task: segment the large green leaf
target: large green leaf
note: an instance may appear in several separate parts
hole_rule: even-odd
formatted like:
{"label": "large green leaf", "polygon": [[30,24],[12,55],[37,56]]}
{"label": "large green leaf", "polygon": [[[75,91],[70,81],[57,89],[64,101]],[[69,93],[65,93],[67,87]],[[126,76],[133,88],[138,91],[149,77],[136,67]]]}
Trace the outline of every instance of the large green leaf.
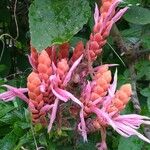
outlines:
{"label": "large green leaf", "polygon": [[121,8],[123,5],[123,7],[128,6],[132,6],[139,5],[137,6],[141,5],[140,2],[141,4],[141,0],[124,0],[123,3],[120,3]]}
{"label": "large green leaf", "polygon": [[118,150],[141,150],[143,146],[144,142],[140,140],[140,139],[136,137],[132,137],[128,138],[121,137],[119,143]]}
{"label": "large green leaf", "polygon": [[149,112],[150,112],[150,97],[148,97],[147,100],[147,104]]}
{"label": "large green leaf", "polygon": [[124,18],[128,21],[132,23],[137,24],[143,25],[148,24],[150,23],[150,16],[149,18],[150,14],[150,10],[148,10],[148,9],[136,6],[131,6],[133,7],[130,7],[126,14],[125,13]]}
{"label": "large green leaf", "polygon": [[148,87],[143,89],[139,92],[144,96],[147,97],[147,104],[149,112],[150,110],[150,87]]}
{"label": "large green leaf", "polygon": [[148,97],[150,97],[150,88],[147,87],[147,88],[142,89],[140,92],[143,96]]}
{"label": "large green leaf", "polygon": [[1,141],[0,139],[0,149],[3,150],[13,150],[14,146],[15,147],[17,140],[18,142],[19,137],[16,136],[16,133],[15,135],[13,131],[11,132],[5,136]]}
{"label": "large green leaf", "polygon": [[0,104],[0,118],[3,118],[1,117],[8,115],[6,114],[14,109],[14,107],[13,106],[6,104],[2,102]]}
{"label": "large green leaf", "polygon": [[83,25],[87,23],[88,19],[90,16],[90,10],[89,3],[85,0],[62,0],[64,1],[56,0],[35,0],[31,5],[29,11],[29,19],[31,38],[31,42],[33,46],[37,48],[38,52],[45,48],[53,44],[60,44],[64,42],[69,40],[74,35],[83,27]]}
{"label": "large green leaf", "polygon": [[149,82],[150,78],[150,61],[144,60],[140,61],[135,65],[135,66],[137,70],[137,79],[141,79],[148,80]]}

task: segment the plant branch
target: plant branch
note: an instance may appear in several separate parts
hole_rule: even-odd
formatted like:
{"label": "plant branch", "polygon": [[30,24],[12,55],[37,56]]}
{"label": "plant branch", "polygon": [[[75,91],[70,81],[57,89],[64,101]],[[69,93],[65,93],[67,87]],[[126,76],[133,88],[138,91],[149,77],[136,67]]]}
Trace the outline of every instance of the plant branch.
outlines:
{"label": "plant branch", "polygon": [[[132,97],[132,102],[136,113],[139,114],[141,110],[139,101],[137,93],[136,77],[135,64],[137,59],[139,55],[139,54],[143,54],[148,52],[150,50],[139,51],[140,43],[138,43],[134,45],[130,45],[124,42],[124,41],[116,25],[114,25],[111,32],[112,37],[114,41],[117,45],[120,50],[121,50],[121,54],[125,56],[127,60],[126,62],[128,65],[130,73],[132,89],[133,92]],[[144,133],[146,136],[146,137],[150,139],[150,126],[146,125],[144,125]]]}
{"label": "plant branch", "polygon": [[129,68],[131,79],[131,83],[133,92],[132,97],[132,101],[134,108],[136,112],[136,113],[140,113],[141,107],[140,109],[140,105],[137,94],[136,79],[136,75],[134,65],[135,65],[136,57],[137,46],[129,45],[123,41],[123,39],[116,25],[114,25],[111,32],[112,37],[114,41],[117,45],[118,47],[121,51],[121,55],[125,55],[127,60],[126,62]]}
{"label": "plant branch", "polygon": [[5,36],[7,36],[13,40],[16,41],[18,39],[19,35],[19,30],[17,20],[16,14],[17,0],[15,0],[14,8],[14,12],[12,13],[14,13],[14,17],[16,26],[16,33],[17,31],[16,36],[14,39],[10,34],[6,33],[5,33],[1,35],[0,36],[0,40],[1,40],[3,45],[1,54],[0,55],[0,62],[1,62],[3,55],[5,47],[5,43],[2,38]]}
{"label": "plant branch", "polygon": [[16,13],[17,1],[18,0],[15,0],[14,9],[14,16],[16,27],[17,34],[15,38],[15,40],[17,40],[19,36],[19,30],[17,20]]}
{"label": "plant branch", "polygon": [[121,56],[125,54],[126,53],[128,53],[128,49],[125,42],[124,42],[122,37],[116,25],[114,24],[112,28],[111,33],[113,39],[117,46],[120,50],[121,52]]}
{"label": "plant branch", "polygon": [[137,92],[136,88],[137,90],[136,79],[135,66],[134,68],[135,63],[133,61],[132,64],[130,60],[129,69],[131,78],[132,92],[132,100],[131,100],[133,104],[135,112],[138,114],[140,114],[141,110],[139,101],[137,93]]}

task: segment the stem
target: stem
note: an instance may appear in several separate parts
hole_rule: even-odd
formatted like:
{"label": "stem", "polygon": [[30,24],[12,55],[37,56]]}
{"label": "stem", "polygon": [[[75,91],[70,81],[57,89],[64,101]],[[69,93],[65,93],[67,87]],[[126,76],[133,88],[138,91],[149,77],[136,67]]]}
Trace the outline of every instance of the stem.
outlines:
{"label": "stem", "polygon": [[134,63],[131,63],[129,66],[130,74],[131,78],[132,92],[132,102],[135,110],[137,114],[139,114],[141,110],[138,97],[137,92],[136,88],[137,90],[136,82],[136,75],[135,70]]}
{"label": "stem", "polygon": [[17,0],[15,0],[14,9],[14,16],[16,27],[17,34],[15,38],[15,40],[17,40],[19,36],[19,30],[17,21],[16,12]]}
{"label": "stem", "polygon": [[88,62],[88,70],[90,74],[92,79],[93,79],[93,70],[92,63],[89,51],[89,41],[87,44],[87,48]]}
{"label": "stem", "polygon": [[121,56],[122,56],[126,53],[128,53],[128,50],[125,42],[124,42],[122,37],[115,23],[112,28],[111,33],[113,39],[117,46],[120,50],[121,52]]}
{"label": "stem", "polygon": [[121,55],[125,55],[126,59],[127,59],[126,63],[128,64],[131,78],[132,91],[133,91],[132,97],[132,101],[134,108],[136,112],[137,113],[139,114],[141,110],[140,105],[137,94],[136,77],[135,68],[134,66],[137,59],[137,53],[139,50],[139,46],[140,46],[139,44],[135,44],[134,46],[126,44],[123,40],[123,39],[116,25],[114,25],[111,32],[112,37],[115,42],[120,50],[121,50]]}
{"label": "stem", "polygon": [[[133,47],[133,45],[128,45],[124,42],[122,37],[116,25],[114,25],[111,32],[113,40],[114,40],[118,47],[121,51],[121,54],[126,56],[127,60],[126,64],[127,62],[128,64],[131,78],[132,92],[133,90],[132,98],[132,102],[135,110],[137,114],[139,114],[141,110],[139,101],[137,93],[137,85],[136,76],[135,65],[136,61],[139,56],[141,57],[141,53],[142,54],[148,53],[149,50],[144,50],[140,51],[139,49],[140,47],[140,43],[136,43]],[[149,140],[150,138],[150,126],[146,125],[144,125],[144,133]]]}

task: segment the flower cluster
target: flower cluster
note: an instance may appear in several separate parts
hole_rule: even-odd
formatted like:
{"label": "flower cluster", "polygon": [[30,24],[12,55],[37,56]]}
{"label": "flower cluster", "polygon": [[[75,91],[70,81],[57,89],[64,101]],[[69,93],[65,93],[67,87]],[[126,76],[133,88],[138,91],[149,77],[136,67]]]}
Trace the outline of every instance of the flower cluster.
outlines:
{"label": "flower cluster", "polygon": [[118,5],[121,1],[122,0],[102,0],[102,5],[100,11],[97,5],[95,7],[95,11],[94,16],[95,24],[93,28],[93,33],[91,33],[90,38],[90,39],[87,43],[86,48],[88,52],[86,57],[92,61],[93,61],[97,58],[98,54],[99,54],[102,52],[102,48],[106,43],[107,42],[106,38],[109,36],[110,32],[111,29],[114,23],[117,22],[126,11],[128,8],[126,7],[117,12],[115,10]]}
{"label": "flower cluster", "polygon": [[[106,38],[108,37],[113,24],[118,21],[128,8],[122,9],[116,12],[116,8],[121,0],[102,0],[102,6],[100,10],[96,4],[95,8],[95,12],[94,16],[95,24],[89,40],[84,48],[82,41],[78,42],[75,47],[71,58],[69,58],[69,51],[70,45],[67,43],[46,48],[39,54],[34,47],[31,47],[31,54],[29,57],[29,61],[33,69],[33,70],[29,75],[27,79],[27,88],[17,88],[7,85],[3,85],[9,90],[0,94],[0,99],[6,101],[11,101],[18,97],[27,103],[32,117],[33,124],[39,123],[44,126],[48,126],[48,132],[50,132],[57,115],[57,111],[61,103],[65,103],[67,105],[68,100],[72,100],[75,108],[77,109],[80,120],[78,124],[78,131],[82,134],[84,141],[87,141],[87,133],[99,130],[101,131],[101,143],[97,145],[99,150],[107,150],[106,139],[106,130],[108,126],[110,126],[121,135],[125,137],[129,137],[133,135],[136,135],[143,140],[150,143],[150,140],[145,137],[137,131],[141,124],[150,124],[150,118],[143,116],[134,114],[126,115],[121,115],[120,113],[126,106],[132,94],[131,85],[129,84],[122,85],[119,90],[116,91],[117,83],[117,69],[113,77],[111,73],[110,68],[113,64],[106,64],[93,68],[92,63],[96,60],[97,56],[101,53],[102,49],[106,42]],[[75,88],[73,83],[76,83],[80,86]],[[92,69],[92,73],[89,67],[89,62]],[[92,77],[88,80],[87,76],[91,76]],[[81,89],[77,93],[77,88]],[[27,92],[28,96],[23,95]]]}

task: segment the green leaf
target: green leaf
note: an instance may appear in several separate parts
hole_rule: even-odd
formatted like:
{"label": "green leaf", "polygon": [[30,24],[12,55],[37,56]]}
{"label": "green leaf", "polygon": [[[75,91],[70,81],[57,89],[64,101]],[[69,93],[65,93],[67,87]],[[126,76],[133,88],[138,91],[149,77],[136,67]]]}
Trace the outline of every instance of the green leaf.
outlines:
{"label": "green leaf", "polygon": [[140,37],[141,35],[141,30],[142,32],[141,28],[142,29],[140,25],[140,27],[138,26],[139,27],[134,26],[134,28],[130,28],[122,31],[121,34],[124,35],[122,36],[127,38],[136,37]]}
{"label": "green leaf", "polygon": [[[150,38],[150,34],[148,35],[142,36],[142,39],[141,39],[143,43],[142,43],[144,47],[150,49]],[[150,51],[149,49],[149,54],[150,52]]]}
{"label": "green leaf", "polygon": [[140,78],[147,77],[143,79],[146,80],[144,79],[149,80],[150,80],[150,61],[144,60],[140,61],[135,65],[135,66],[137,70],[137,79],[142,79]]}
{"label": "green leaf", "polygon": [[149,112],[150,112],[150,96],[147,100],[147,104]]}
{"label": "green leaf", "polygon": [[96,148],[95,147],[95,143],[87,142],[89,143],[83,143],[79,145],[78,146],[77,150],[86,150],[84,149],[89,150],[95,150]]}
{"label": "green leaf", "polygon": [[150,14],[150,10],[148,10],[148,9],[136,6],[131,6],[133,7],[130,7],[126,14],[124,16],[125,20],[127,20],[127,21],[132,23],[137,24],[143,25],[148,24],[150,23],[150,16],[149,18]]}
{"label": "green leaf", "polygon": [[142,146],[143,146],[144,142],[142,141],[137,137],[133,137],[135,136],[128,138],[121,137],[119,143],[118,150],[141,150]]}
{"label": "green leaf", "polygon": [[39,143],[43,146],[47,147],[48,146],[47,143],[46,135],[43,133],[39,135]]}
{"label": "green leaf", "polygon": [[140,0],[124,0],[124,3],[128,4],[129,6],[129,4],[132,5],[136,5],[140,3]]}
{"label": "green leaf", "polygon": [[7,66],[3,64],[1,64],[0,67],[0,72],[2,72],[7,69]]}
{"label": "green leaf", "polygon": [[89,3],[85,0],[76,0],[78,1],[72,0],[62,0],[64,1],[56,0],[35,0],[31,5],[29,11],[29,20],[31,36],[31,42],[34,47],[40,52],[43,49],[51,45],[56,44],[60,44],[65,42],[72,38],[78,31],[82,29],[83,25],[87,23],[88,19],[90,16],[90,10]]}
{"label": "green leaf", "polygon": [[[19,141],[17,145],[15,145],[14,150],[20,150],[21,146],[27,143],[30,143],[31,144],[33,142],[33,138],[28,131],[26,134],[21,137],[20,137]],[[28,144],[28,145],[29,145],[29,144]]]}
{"label": "green leaf", "polygon": [[144,96],[147,97],[150,97],[150,88],[145,88],[142,90],[141,91],[140,93]]}
{"label": "green leaf", "polygon": [[2,103],[0,103],[0,118],[3,118],[1,117],[6,116],[6,114],[14,109],[15,108],[10,105]]}
{"label": "green leaf", "polygon": [[18,141],[18,137],[15,135],[13,131],[11,132],[4,137],[0,142],[0,146],[1,150],[13,150],[15,146],[17,141]]}

